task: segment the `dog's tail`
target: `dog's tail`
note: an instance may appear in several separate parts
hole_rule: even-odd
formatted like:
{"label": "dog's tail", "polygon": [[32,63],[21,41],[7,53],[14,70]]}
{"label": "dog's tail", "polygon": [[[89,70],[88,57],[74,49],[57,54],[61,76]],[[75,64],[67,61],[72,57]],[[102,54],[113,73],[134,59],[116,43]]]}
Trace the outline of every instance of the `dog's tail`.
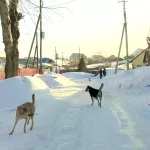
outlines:
{"label": "dog's tail", "polygon": [[103,82],[100,87],[99,91],[103,91],[102,90],[104,86]]}
{"label": "dog's tail", "polygon": [[32,94],[32,103],[35,104],[35,94]]}

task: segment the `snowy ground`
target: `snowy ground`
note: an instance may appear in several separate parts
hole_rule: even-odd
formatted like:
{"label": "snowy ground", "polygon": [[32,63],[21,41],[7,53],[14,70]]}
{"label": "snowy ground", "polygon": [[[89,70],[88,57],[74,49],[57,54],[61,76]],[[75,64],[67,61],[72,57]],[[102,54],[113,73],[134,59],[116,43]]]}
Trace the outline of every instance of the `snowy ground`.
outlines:
{"label": "snowy ground", "polygon": [[[1,93],[0,102],[0,149],[5,150],[150,150],[150,132],[149,128],[150,124],[150,98],[149,94],[150,86],[150,67],[142,67],[135,70],[126,71],[122,70],[118,71],[117,75],[114,74],[114,70],[108,70],[106,77],[100,80],[99,76],[95,76],[91,74],[81,73],[64,73],[63,76],[52,73],[47,73],[43,75],[37,75],[34,77],[17,77],[8,79],[0,82],[0,89]],[[36,108],[34,129],[30,131],[28,126],[26,134],[23,133],[23,128],[24,120],[20,120],[15,130],[14,134],[10,136],[8,135],[13,126],[15,119],[15,110],[17,106],[27,101],[31,101],[31,96],[34,92],[36,96]],[[97,101],[95,101],[94,106],[91,106],[91,101],[88,93],[85,92],[85,89],[88,84],[88,78],[92,77],[92,83],[89,85],[95,88],[99,88],[101,83],[104,82],[102,106],[101,108],[97,106]]]}

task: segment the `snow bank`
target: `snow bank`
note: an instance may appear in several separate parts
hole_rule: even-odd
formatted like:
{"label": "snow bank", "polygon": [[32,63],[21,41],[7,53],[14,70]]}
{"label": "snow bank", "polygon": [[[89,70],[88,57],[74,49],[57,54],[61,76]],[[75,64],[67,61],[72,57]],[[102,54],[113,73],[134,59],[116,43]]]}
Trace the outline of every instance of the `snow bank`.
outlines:
{"label": "snow bank", "polygon": [[63,73],[63,75],[57,74],[53,72],[48,72],[43,75],[41,75],[39,74],[34,76],[35,78],[39,78],[43,80],[47,85],[50,88],[54,88],[64,86],[74,86],[77,84],[72,80],[87,78],[91,77],[95,77],[95,75],[90,73],[80,72],[73,72]]}
{"label": "snow bank", "polygon": [[64,76],[71,79],[80,79],[84,78],[95,77],[95,75],[90,73],[80,72],[67,72],[69,73],[64,73]]}
{"label": "snow bank", "polygon": [[[129,71],[123,70],[118,70],[117,74],[114,74],[115,71],[113,70],[107,70],[107,76],[102,78],[100,81],[106,83],[104,84],[111,88],[129,88],[127,89],[134,88],[145,87],[150,85],[150,79],[149,81],[150,73],[150,67],[144,66],[145,67],[140,67],[136,69],[132,70],[127,70]],[[99,75],[98,74],[95,78],[95,79],[99,79]],[[97,82],[96,80],[95,82]]]}
{"label": "snow bank", "polygon": [[6,108],[10,106],[12,107],[16,107],[17,105],[25,102],[28,101],[32,100],[31,97],[33,93],[35,93],[37,97],[41,92],[44,96],[44,94],[49,94],[50,92],[49,88],[48,87],[42,80],[38,78],[31,77],[25,76],[27,77],[17,77],[11,78],[1,81],[0,82],[0,90],[1,94],[0,103],[0,108]]}
{"label": "snow bank", "polygon": [[77,84],[66,77],[62,75],[51,72],[48,72],[43,75],[36,75],[35,78],[39,78],[43,80],[47,85],[49,88],[54,88],[62,86],[70,86],[75,85]]}
{"label": "snow bank", "polygon": [[39,78],[40,79],[50,88],[57,87],[61,85],[56,81],[54,80],[56,76],[54,76],[49,74],[46,74],[42,75],[36,75],[35,78]]}

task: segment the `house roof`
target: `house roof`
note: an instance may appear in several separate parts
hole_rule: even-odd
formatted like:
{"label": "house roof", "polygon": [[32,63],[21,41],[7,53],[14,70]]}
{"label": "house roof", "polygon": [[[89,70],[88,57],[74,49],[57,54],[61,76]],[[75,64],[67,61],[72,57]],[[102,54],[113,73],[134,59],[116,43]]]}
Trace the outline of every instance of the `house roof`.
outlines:
{"label": "house roof", "polygon": [[42,58],[42,62],[45,63],[49,61],[51,59],[49,58]]}
{"label": "house roof", "polygon": [[131,61],[132,61],[142,54],[143,52],[150,51],[150,48],[147,48],[142,51],[140,52],[142,53],[140,53],[134,57]]}
{"label": "house roof", "polygon": [[142,51],[131,60],[131,62],[139,56],[144,52],[148,49],[146,49]]}
{"label": "house roof", "polygon": [[80,54],[80,57],[88,58],[82,53],[78,54],[80,53],[72,53],[70,57],[79,57]]}
{"label": "house roof", "polygon": [[135,57],[141,53],[144,49],[140,48],[139,48],[135,50],[131,55],[134,57]]}
{"label": "house roof", "polygon": [[42,63],[49,63],[47,62],[51,63],[49,62],[54,63],[54,62],[52,59],[48,58],[42,58]]}

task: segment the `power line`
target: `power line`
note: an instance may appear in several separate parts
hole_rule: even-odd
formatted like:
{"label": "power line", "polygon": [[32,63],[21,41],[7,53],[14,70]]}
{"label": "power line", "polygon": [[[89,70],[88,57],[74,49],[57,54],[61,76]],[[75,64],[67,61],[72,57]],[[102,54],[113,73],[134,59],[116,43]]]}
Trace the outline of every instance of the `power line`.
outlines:
{"label": "power line", "polygon": [[51,6],[48,8],[52,7],[50,8],[55,7],[68,4],[73,2],[77,0],[73,0],[71,1],[70,1],[59,4]]}

